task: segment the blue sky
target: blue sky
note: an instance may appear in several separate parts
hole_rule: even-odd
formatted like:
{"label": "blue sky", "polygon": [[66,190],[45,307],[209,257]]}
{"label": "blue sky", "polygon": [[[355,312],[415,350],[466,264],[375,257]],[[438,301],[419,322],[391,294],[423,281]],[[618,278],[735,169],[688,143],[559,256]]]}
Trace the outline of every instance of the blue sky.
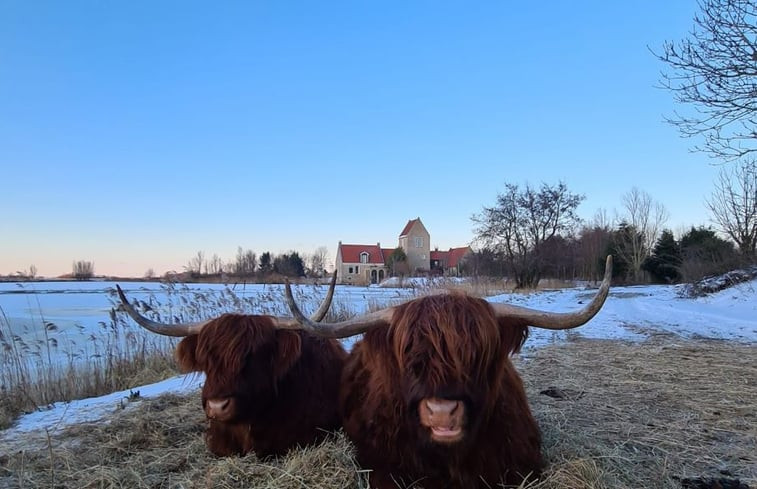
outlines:
{"label": "blue sky", "polygon": [[493,203],[506,182],[529,184],[566,182],[570,190],[587,196],[578,211],[588,220],[601,208],[611,216],[621,208],[621,196],[636,185],[667,206],[672,230],[710,222],[702,200],[711,193],[717,170],[707,156],[689,151],[696,141],[684,139],[662,119],[676,108],[670,93],[656,87],[662,65],[648,50],[687,35],[697,8],[695,1],[575,2],[106,2],[0,1],[0,275],[36,267],[40,275],[52,276],[70,272],[73,260],[94,260],[96,273],[142,276],[149,267],[157,273],[182,269],[198,251],[231,260],[238,246],[257,251],[309,253],[326,245],[333,261],[338,241],[394,246],[407,220],[420,216],[431,235],[432,245],[443,249],[467,244],[474,238],[471,217]]}

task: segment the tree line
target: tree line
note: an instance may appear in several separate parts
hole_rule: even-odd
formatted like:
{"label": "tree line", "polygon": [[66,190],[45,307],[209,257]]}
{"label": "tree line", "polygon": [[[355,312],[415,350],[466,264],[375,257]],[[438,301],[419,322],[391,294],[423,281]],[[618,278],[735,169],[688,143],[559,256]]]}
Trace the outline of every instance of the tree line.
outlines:
{"label": "tree line", "polygon": [[[709,202],[713,221],[719,224],[719,231],[731,240],[725,239],[714,229],[705,226],[693,227],[676,239],[672,231],[664,227],[669,215],[664,207],[644,191],[634,188],[621,197],[623,206],[613,225],[609,224],[604,212],[599,211],[591,223],[584,223],[575,212],[585,197],[571,192],[563,182],[553,185],[543,183],[537,188],[527,184],[523,187],[512,183],[505,184],[505,191],[499,194],[494,205],[483,208],[482,212],[472,217],[478,249],[468,257],[462,268],[463,273],[471,275],[505,276],[513,280],[517,288],[534,288],[542,277],[595,280],[601,279],[606,255],[614,255],[613,275],[616,283],[630,283],[695,281],[708,275],[724,272],[743,265],[754,263],[757,234],[752,231],[757,224],[757,172],[724,171]],[[749,189],[745,194],[739,188]]]}
{"label": "tree line", "polygon": [[241,278],[265,278],[275,275],[289,277],[300,277],[304,276],[317,277],[323,277],[326,273],[326,262],[328,258],[328,249],[324,246],[319,247],[311,254],[301,254],[296,251],[292,251],[275,255],[268,251],[264,252],[259,255],[251,249],[244,249],[240,245],[234,258],[225,262],[215,253],[208,259],[203,251],[199,251],[192,257],[184,268],[186,273],[193,279],[205,278],[215,276],[223,276]]}

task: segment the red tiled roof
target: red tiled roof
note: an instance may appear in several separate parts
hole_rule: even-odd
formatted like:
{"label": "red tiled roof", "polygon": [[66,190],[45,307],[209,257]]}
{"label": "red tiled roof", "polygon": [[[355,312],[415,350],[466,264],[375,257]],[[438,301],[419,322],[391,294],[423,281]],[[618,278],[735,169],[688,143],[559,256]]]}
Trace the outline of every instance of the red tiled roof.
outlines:
{"label": "red tiled roof", "polygon": [[383,265],[385,263],[384,256],[378,245],[343,244],[340,244],[341,254],[343,263],[361,263],[360,258],[361,253],[365,252],[368,253],[368,263],[375,264],[379,264]]}
{"label": "red tiled roof", "polygon": [[431,251],[430,256],[431,260],[439,261],[444,267],[449,268],[457,267],[460,261],[467,253],[471,251],[469,247],[465,247],[455,248],[451,248],[447,251],[441,251],[437,250]]}
{"label": "red tiled roof", "polygon": [[455,248],[451,248],[448,253],[449,253],[447,267],[457,267],[460,261],[465,255],[471,251],[470,247],[466,246],[466,247]]}
{"label": "red tiled roof", "polygon": [[399,235],[400,237],[405,236],[409,233],[411,229],[416,222],[420,221],[420,217],[415,219],[411,220],[410,219]]}
{"label": "red tiled roof", "polygon": [[442,262],[446,260],[448,257],[449,252],[447,251],[441,251],[435,250],[430,252],[430,259],[433,260],[437,260]]}
{"label": "red tiled roof", "polygon": [[393,248],[382,248],[381,251],[383,255],[384,263],[388,263],[390,257],[394,250]]}

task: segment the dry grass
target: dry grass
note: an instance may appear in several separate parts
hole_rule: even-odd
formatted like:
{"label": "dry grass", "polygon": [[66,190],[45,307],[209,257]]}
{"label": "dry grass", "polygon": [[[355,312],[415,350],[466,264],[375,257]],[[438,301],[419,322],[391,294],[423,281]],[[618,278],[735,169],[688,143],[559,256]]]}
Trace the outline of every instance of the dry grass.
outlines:
{"label": "dry grass", "polygon": [[118,487],[141,488],[179,488],[200,487],[229,489],[256,488],[313,488],[360,487],[360,474],[353,462],[352,447],[340,433],[318,446],[293,451],[289,456],[266,462],[258,460],[255,456],[218,458],[206,451],[203,439],[204,416],[200,408],[199,392],[188,396],[166,395],[142,402],[138,408],[119,411],[109,423],[76,425],[42,442],[39,449],[18,451],[0,456],[0,488],[114,488]]}
{"label": "dry grass", "polygon": [[173,356],[174,342],[145,334],[112,313],[110,323],[100,322],[99,328],[77,344],[72,341],[61,345],[57,338],[67,339],[65,334],[53,336],[58,327],[50,322],[30,327],[45,331],[44,339],[39,341],[26,340],[14,333],[7,320],[0,316],[0,423],[0,429],[10,426],[20,414],[43,409],[55,402],[87,398],[159,381],[177,373]]}
{"label": "dry grass", "polygon": [[[613,341],[581,340],[528,352],[516,362],[527,386],[531,404],[544,433],[544,447],[549,466],[541,481],[527,486],[532,489],[680,488],[682,479],[692,477],[735,477],[752,486],[757,482],[757,355],[756,346],[714,341],[685,341],[672,337],[658,337],[640,345]],[[262,463],[253,456],[219,459],[206,452],[202,437],[204,422],[196,394],[188,397],[164,396],[118,413],[109,424],[74,427],[36,444],[28,443],[24,450],[3,454],[0,446],[0,487],[6,488],[293,488],[365,488],[365,476],[354,464],[351,446],[340,433],[321,446],[295,451],[285,458]]]}
{"label": "dry grass", "polygon": [[437,278],[426,287],[418,287],[421,293],[435,293],[440,290],[457,291],[461,291],[473,296],[480,297],[491,297],[497,295],[515,293],[523,294],[538,291],[563,289],[568,288],[576,288],[575,281],[555,279],[550,278],[541,280],[536,288],[524,289],[517,289],[516,284],[514,280],[494,278],[490,277],[472,277],[462,281],[446,278]]}
{"label": "dry grass", "polygon": [[[520,362],[535,412],[543,428],[551,470],[538,487],[611,488],[680,487],[681,479],[699,477],[734,477],[757,484],[757,350],[754,345],[741,345],[718,341],[687,342],[671,336],[658,336],[642,344],[626,344],[614,341],[582,340],[566,345],[557,345],[538,350],[537,354]],[[551,387],[565,397],[555,398],[540,393]],[[573,484],[551,483],[579,475]]]}

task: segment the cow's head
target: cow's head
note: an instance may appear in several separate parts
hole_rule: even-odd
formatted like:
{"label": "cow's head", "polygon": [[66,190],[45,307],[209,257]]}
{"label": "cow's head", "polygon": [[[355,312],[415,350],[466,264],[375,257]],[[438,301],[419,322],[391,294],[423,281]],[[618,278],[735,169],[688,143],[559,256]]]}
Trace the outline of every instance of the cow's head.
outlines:
{"label": "cow's head", "polygon": [[[121,288],[116,286],[123,308],[138,324],[155,333],[183,338],[178,344],[175,355],[182,372],[204,372],[206,377],[202,390],[202,406],[209,422],[206,440],[211,451],[217,454],[244,453],[249,450],[249,425],[258,415],[270,408],[276,397],[278,383],[300,358],[302,339],[298,322],[290,318],[256,315],[225,314],[217,318],[195,323],[172,324],[158,323],[139,314],[127,300]],[[326,314],[332,301],[336,279],[336,273],[332,279],[326,298],[311,318],[317,324]]]}
{"label": "cow's head", "polygon": [[249,421],[255,418],[255,414],[266,410],[269,402],[274,399],[277,383],[299,359],[301,351],[301,338],[297,331],[277,330],[272,317],[262,316],[226,314],[211,321],[197,334],[192,334],[181,340],[176,349],[177,360],[183,372],[205,372],[206,378],[202,391],[202,402],[207,418],[215,421],[236,423]]}
{"label": "cow's head", "polygon": [[528,326],[559,330],[578,327],[591,319],[602,307],[609,291],[612,261],[608,255],[604,279],[592,301],[580,311],[568,313],[554,313],[487,301],[458,293],[431,295],[338,323],[314,323],[303,316],[287,287],[287,300],[294,316],[312,333],[333,337],[344,337],[366,332],[364,340],[375,354],[377,367],[396,383],[404,404],[405,421],[415,422],[422,438],[434,443],[451,445],[464,441],[494,410],[494,404],[506,393],[508,382],[519,381],[509,359],[510,354],[517,351],[526,339]]}
{"label": "cow's head", "polygon": [[482,416],[492,410],[492,403],[498,398],[505,370],[511,368],[508,356],[520,346],[526,335],[526,328],[520,323],[501,328],[491,308],[485,300],[458,293],[425,296],[405,303],[396,307],[384,340],[390,351],[390,369],[397,372],[400,392],[407,412],[420,421],[418,428],[422,437],[438,443],[455,443],[465,438],[465,434],[476,429]]}

